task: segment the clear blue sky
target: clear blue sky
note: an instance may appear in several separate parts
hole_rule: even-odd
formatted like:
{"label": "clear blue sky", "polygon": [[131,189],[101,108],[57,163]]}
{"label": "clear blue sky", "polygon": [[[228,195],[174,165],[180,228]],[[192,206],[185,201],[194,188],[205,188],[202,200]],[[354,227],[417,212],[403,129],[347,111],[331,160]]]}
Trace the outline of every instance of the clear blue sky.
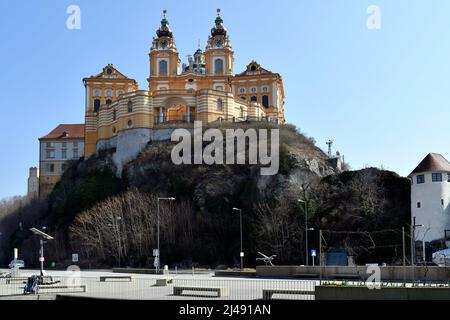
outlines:
{"label": "clear blue sky", "polygon": [[[148,52],[164,8],[168,10],[168,16],[182,60],[195,51],[198,39],[204,45],[213,23],[216,8],[220,7],[235,50],[235,73],[241,71],[254,58],[267,69],[280,73],[284,80],[286,99],[286,118],[308,135],[314,137],[319,147],[326,148],[325,141],[332,137],[336,147],[355,170],[368,165],[379,166],[407,175],[428,152],[438,152],[450,159],[449,123],[450,113],[450,0],[307,0],[221,1],[77,0],[67,1],[42,0],[37,1],[0,1],[0,40],[0,88],[1,92],[0,143],[0,198],[26,193],[26,180],[29,166],[38,165],[38,137],[44,135],[60,123],[82,123],[84,114],[84,93],[81,78],[100,72],[104,65],[111,62],[123,73],[137,80],[141,88],[147,88],[146,79],[149,73]],[[67,30],[66,25],[66,8],[73,3],[79,5],[82,13],[81,30]],[[379,5],[382,15],[382,29],[377,31],[366,29],[367,7],[372,4]]]}

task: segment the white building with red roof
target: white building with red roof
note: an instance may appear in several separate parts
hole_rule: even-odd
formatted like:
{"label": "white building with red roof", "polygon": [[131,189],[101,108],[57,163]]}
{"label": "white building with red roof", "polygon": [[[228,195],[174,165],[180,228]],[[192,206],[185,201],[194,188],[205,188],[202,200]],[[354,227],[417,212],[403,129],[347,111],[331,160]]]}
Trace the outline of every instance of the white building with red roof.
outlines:
{"label": "white building with red roof", "polygon": [[444,238],[450,237],[450,162],[440,154],[430,153],[425,157],[409,176],[411,180],[411,221],[417,225],[415,229],[415,241],[430,242],[436,240],[448,240]]}

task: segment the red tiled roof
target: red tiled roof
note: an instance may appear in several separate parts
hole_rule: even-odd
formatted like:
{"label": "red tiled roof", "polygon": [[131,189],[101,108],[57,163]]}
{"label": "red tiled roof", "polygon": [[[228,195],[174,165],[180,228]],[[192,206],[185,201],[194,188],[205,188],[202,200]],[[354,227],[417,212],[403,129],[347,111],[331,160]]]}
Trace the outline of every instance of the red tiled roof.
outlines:
{"label": "red tiled roof", "polygon": [[84,137],[84,124],[61,124],[58,126],[45,136],[42,137],[38,140],[59,139],[83,139]]}
{"label": "red tiled roof", "polygon": [[431,153],[427,155],[413,171],[410,175],[419,173],[428,172],[450,172],[450,164],[448,160],[444,158],[441,154]]}

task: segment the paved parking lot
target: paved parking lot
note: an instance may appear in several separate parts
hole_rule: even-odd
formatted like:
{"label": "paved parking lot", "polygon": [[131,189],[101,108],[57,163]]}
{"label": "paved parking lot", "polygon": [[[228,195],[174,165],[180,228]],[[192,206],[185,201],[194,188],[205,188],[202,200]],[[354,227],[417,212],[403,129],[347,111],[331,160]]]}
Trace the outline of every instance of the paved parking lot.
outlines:
{"label": "paved parking lot", "polygon": [[[65,271],[49,271],[45,274],[67,285],[79,284],[86,285],[87,289],[86,293],[67,292],[67,289],[57,289],[45,290],[47,294],[53,295],[57,293],[66,295],[98,298],[144,300],[166,300],[174,299],[191,300],[212,299],[253,300],[262,299],[262,289],[303,290],[314,290],[317,281],[309,280],[255,279],[243,278],[215,277],[213,271],[193,275],[187,271],[181,271],[177,274],[167,275],[174,278],[173,284],[166,287],[156,287],[156,280],[167,276],[159,275],[150,275],[113,273],[109,271],[82,271],[78,274],[69,273]],[[214,293],[203,292],[185,291],[182,296],[173,296],[173,286],[191,287],[224,288],[228,290],[228,296],[219,298],[214,297]],[[20,282],[7,285],[5,279],[0,279],[0,296],[22,295],[24,284]],[[314,295],[275,295],[274,298],[297,299],[314,299]],[[132,282],[121,279],[109,279],[105,282],[100,282],[100,276],[133,276]],[[26,270],[21,272],[21,277],[28,277],[39,272]]]}

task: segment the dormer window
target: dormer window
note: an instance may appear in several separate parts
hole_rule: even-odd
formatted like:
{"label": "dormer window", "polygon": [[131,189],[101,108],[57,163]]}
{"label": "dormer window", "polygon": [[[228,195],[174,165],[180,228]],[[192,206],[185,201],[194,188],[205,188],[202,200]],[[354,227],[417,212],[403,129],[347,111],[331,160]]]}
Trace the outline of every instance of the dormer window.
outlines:
{"label": "dormer window", "polygon": [[254,65],[252,65],[250,69],[252,71],[256,71],[257,67]]}
{"label": "dormer window", "polygon": [[112,74],[112,69],[110,68],[109,67],[106,71],[107,74],[110,75]]}

